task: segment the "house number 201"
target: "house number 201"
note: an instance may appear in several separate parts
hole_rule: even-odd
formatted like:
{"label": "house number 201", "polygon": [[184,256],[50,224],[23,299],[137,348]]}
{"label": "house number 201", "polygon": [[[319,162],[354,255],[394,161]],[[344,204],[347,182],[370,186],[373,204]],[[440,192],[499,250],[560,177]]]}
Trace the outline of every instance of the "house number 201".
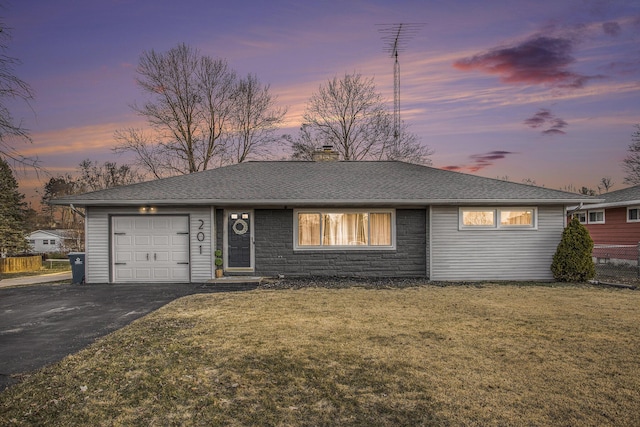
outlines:
{"label": "house number 201", "polygon": [[[205,239],[205,235],[203,231],[199,231],[196,236],[196,237],[199,242],[203,242]],[[197,221],[201,222],[200,223],[198,230],[203,230],[204,228],[204,220],[201,219]],[[201,246],[200,244],[199,249],[200,254],[202,254],[202,244]]]}

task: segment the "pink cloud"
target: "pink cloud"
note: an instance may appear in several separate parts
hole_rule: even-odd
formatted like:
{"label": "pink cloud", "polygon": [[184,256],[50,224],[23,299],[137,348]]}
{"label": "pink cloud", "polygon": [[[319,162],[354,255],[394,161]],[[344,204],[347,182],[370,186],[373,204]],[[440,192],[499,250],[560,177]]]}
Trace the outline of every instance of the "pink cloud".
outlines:
{"label": "pink cloud", "polygon": [[571,55],[574,43],[571,39],[556,37],[536,36],[515,46],[493,49],[487,52],[456,61],[452,66],[463,71],[478,71],[499,76],[501,81],[505,83],[528,84],[546,84],[551,86],[571,88],[582,88],[587,81],[597,77],[587,76],[568,70],[568,66],[576,61]]}

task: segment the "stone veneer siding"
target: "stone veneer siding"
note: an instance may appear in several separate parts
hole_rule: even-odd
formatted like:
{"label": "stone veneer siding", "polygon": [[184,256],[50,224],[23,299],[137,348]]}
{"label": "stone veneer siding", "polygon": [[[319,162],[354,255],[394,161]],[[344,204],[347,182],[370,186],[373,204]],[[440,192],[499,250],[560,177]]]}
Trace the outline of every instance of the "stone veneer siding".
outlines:
{"label": "stone veneer siding", "polygon": [[428,271],[427,260],[427,209],[396,209],[396,249],[383,251],[333,250],[311,251],[293,251],[293,209],[255,209],[255,274],[263,276],[276,276],[281,274],[287,276],[348,276],[425,277]]}

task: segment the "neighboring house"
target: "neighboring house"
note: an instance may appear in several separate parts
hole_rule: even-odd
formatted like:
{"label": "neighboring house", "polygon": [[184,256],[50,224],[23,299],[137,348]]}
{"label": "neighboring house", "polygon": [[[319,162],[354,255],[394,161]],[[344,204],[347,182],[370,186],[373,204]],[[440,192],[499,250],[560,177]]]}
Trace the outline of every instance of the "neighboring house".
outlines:
{"label": "neighboring house", "polygon": [[266,161],[243,163],[206,171],[61,198],[51,203],[86,208],[86,283],[155,282],[206,282],[214,277],[214,250],[222,249],[225,275],[292,276],[308,275],[425,277],[433,280],[552,280],[550,265],[566,222],[566,206],[594,200],[586,196],[400,162],[289,161],[273,162]]}
{"label": "neighboring house", "polygon": [[65,250],[66,248],[65,242],[70,239],[69,230],[36,230],[28,235],[27,238],[31,247],[31,252],[36,253],[44,253],[61,252]]}
{"label": "neighboring house", "polygon": [[638,258],[638,245],[640,241],[640,186],[635,186],[624,189],[610,192],[598,196],[603,202],[585,204],[578,206],[570,207],[568,211],[570,215],[577,218],[589,231],[595,245],[594,256],[602,260],[612,258],[634,260]]}

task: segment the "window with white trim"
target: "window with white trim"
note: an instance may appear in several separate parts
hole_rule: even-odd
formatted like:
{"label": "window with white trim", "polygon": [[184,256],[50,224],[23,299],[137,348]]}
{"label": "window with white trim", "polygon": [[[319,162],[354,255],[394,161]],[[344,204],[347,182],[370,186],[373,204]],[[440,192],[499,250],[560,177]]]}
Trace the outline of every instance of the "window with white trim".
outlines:
{"label": "window with white trim", "polygon": [[492,229],[535,229],[537,226],[537,209],[529,207],[509,207],[487,208],[465,208],[459,208],[459,229]]}
{"label": "window with white trim", "polygon": [[582,224],[586,224],[587,222],[587,215],[585,211],[581,211],[573,213],[572,218],[577,218],[580,223]]}
{"label": "window with white trim", "polygon": [[336,210],[327,211],[321,210],[295,210],[294,215],[294,249],[352,249],[356,250],[365,249],[377,249],[382,250],[395,248],[395,212],[391,210],[371,210],[367,211],[359,210],[340,211]]}
{"label": "window with white trim", "polygon": [[591,224],[604,224],[605,222],[605,217],[604,210],[597,210],[591,211],[592,210],[588,211],[588,223]]}
{"label": "window with white trim", "polygon": [[640,207],[628,207],[627,210],[627,222],[640,222]]}

